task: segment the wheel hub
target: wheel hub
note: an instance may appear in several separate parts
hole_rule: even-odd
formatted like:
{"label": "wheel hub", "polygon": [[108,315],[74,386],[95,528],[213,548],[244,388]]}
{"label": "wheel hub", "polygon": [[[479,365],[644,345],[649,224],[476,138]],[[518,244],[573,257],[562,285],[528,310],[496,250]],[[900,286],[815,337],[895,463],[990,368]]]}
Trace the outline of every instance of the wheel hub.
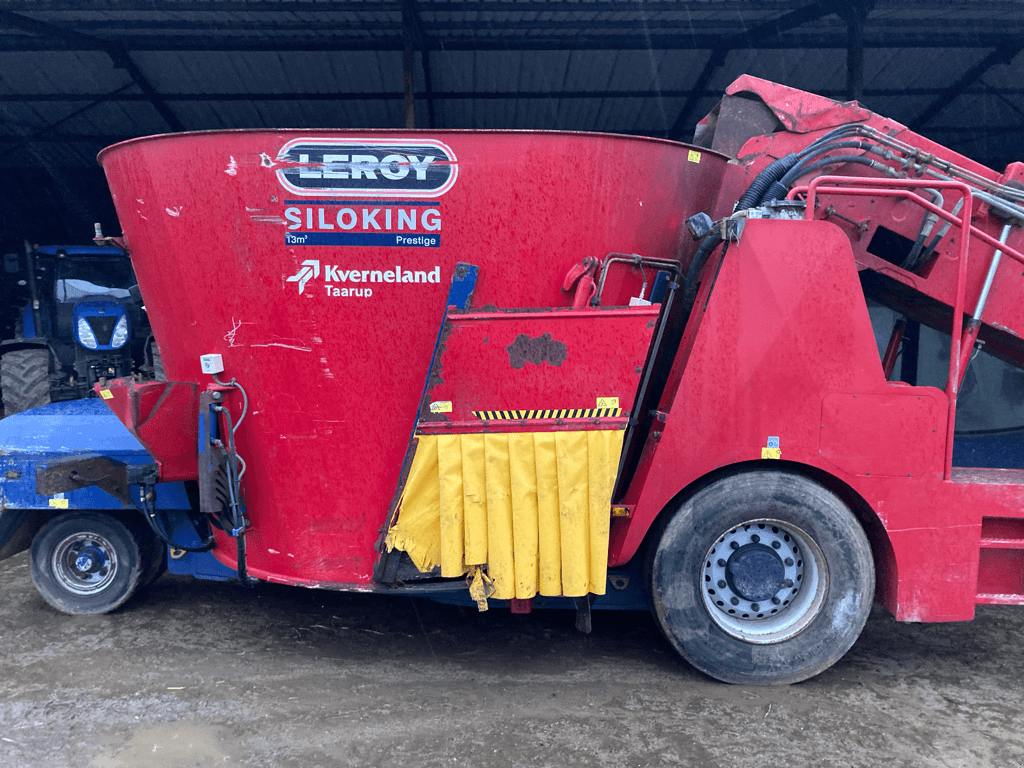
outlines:
{"label": "wheel hub", "polygon": [[102,569],[107,562],[107,559],[101,551],[92,546],[88,546],[79,552],[74,564],[74,568],[81,573],[83,577],[96,573]]}
{"label": "wheel hub", "polygon": [[734,552],[727,561],[725,568],[726,586],[743,599],[751,602],[768,600],[782,589],[786,576],[784,562],[771,548],[758,544],[747,544]]}
{"label": "wheel hub", "polygon": [[62,540],[54,549],[52,559],[52,572],[63,587],[74,593],[84,595],[101,591],[109,585],[116,575],[117,569],[117,560],[114,546],[101,535],[89,533],[77,533]]}
{"label": "wheel hub", "polygon": [[797,634],[812,621],[820,609],[827,583],[827,568],[816,544],[804,533],[793,526],[773,520],[752,520],[731,529],[722,535],[710,549],[704,561],[701,576],[703,601],[712,620],[727,633],[754,643],[777,642]]}

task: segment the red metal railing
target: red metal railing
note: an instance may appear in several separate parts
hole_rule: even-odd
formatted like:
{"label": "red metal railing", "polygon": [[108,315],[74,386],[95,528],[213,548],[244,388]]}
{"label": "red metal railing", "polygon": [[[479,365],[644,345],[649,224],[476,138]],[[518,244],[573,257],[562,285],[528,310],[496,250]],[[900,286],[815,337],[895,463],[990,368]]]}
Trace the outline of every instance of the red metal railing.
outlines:
{"label": "red metal railing", "polygon": [[[963,321],[968,252],[972,236],[1024,265],[1024,255],[972,225],[973,194],[970,186],[963,182],[919,179],[883,179],[858,177],[820,176],[806,185],[793,188],[788,195],[788,200],[806,194],[805,219],[814,220],[816,198],[822,185],[826,186],[828,193],[834,195],[886,197],[900,197],[911,201],[961,229],[965,234],[960,240],[956,289],[953,310],[949,374],[945,391],[948,401],[948,413],[944,459],[944,478],[950,481],[957,396],[961,380],[961,368],[966,362],[961,355],[961,348],[964,341]],[[959,217],[925,199],[912,190],[921,188],[958,190],[964,198]]]}

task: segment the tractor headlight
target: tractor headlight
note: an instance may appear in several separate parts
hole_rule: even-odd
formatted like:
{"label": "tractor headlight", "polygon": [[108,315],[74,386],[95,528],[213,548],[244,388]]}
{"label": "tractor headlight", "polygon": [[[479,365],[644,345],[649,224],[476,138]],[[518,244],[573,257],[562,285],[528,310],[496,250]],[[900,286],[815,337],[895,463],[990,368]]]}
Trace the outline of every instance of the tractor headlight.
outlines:
{"label": "tractor headlight", "polygon": [[111,347],[115,349],[122,347],[128,339],[128,320],[126,315],[122,315],[115,327],[111,341]]}
{"label": "tractor headlight", "polygon": [[77,335],[80,344],[89,349],[97,349],[98,342],[92,329],[87,321],[84,317],[80,317],[77,322]]}

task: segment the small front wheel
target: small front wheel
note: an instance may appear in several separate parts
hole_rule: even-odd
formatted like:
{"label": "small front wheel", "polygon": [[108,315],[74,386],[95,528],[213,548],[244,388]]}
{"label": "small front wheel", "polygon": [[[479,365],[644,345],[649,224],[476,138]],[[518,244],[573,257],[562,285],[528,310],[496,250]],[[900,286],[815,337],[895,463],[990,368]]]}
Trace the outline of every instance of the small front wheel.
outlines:
{"label": "small front wheel", "polygon": [[812,677],[832,665],[852,646],[864,626],[874,598],[874,569],[869,542],[857,520],[837,496],[809,479],[784,472],[750,472],[719,480],[693,496],[663,524],[648,572],[655,614],[665,635],[679,653],[704,673],[725,682],[753,684],[793,683]]}
{"label": "small front wheel", "polygon": [[102,614],[113,610],[123,604],[138,587],[142,574],[142,558],[138,541],[127,526],[113,517],[100,513],[71,513],[52,518],[37,534],[31,547],[31,569],[34,582],[45,601],[58,610],[73,615]]}

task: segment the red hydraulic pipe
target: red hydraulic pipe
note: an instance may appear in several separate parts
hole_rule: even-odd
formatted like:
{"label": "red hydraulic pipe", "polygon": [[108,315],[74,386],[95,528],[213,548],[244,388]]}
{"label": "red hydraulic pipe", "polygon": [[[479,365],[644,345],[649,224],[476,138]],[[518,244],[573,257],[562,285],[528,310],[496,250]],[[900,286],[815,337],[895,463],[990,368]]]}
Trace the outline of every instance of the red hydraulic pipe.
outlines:
{"label": "red hydraulic pipe", "polygon": [[883,371],[886,380],[889,380],[892,374],[906,327],[906,320],[902,318],[895,323],[882,363]]}

